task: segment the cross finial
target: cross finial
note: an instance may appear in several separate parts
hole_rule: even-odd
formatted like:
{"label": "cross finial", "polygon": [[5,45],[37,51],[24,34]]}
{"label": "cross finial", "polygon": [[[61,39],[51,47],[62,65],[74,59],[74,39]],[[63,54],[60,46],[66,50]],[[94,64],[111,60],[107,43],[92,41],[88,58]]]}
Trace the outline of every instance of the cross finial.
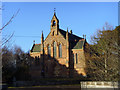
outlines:
{"label": "cross finial", "polygon": [[56,13],[56,8],[54,8],[54,13]]}

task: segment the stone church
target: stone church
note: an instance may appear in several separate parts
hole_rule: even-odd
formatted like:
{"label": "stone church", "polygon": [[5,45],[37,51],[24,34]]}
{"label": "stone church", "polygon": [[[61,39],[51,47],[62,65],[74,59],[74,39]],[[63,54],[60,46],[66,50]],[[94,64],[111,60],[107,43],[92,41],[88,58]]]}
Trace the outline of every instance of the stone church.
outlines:
{"label": "stone church", "polygon": [[40,64],[38,66],[42,67],[40,69],[41,72],[39,73],[40,75],[43,70],[44,72],[45,77],[53,76],[70,77],[68,76],[75,77],[77,75],[79,75],[86,76],[86,72],[85,70],[86,66],[85,61],[85,55],[84,51],[85,47],[85,43],[87,43],[85,37],[81,37],[74,35],[71,29],[69,33],[67,28],[67,30],[60,29],[59,26],[59,19],[57,17],[55,11],[51,21],[50,34],[49,32],[48,36],[44,39],[43,31],[41,37],[41,44],[36,44],[34,43],[30,52],[30,55],[36,59],[34,60],[39,60],[40,62]]}

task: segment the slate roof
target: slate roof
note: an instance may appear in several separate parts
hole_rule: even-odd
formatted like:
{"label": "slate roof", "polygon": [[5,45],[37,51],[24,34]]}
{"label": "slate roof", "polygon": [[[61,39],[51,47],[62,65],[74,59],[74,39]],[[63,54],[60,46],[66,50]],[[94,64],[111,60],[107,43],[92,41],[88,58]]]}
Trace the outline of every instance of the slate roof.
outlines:
{"label": "slate roof", "polygon": [[[84,47],[85,39],[77,36],[68,32],[69,40],[70,48],[73,49],[82,49],[83,45]],[[40,52],[41,50],[41,44],[34,44],[31,50],[31,52]],[[61,29],[59,29],[59,31],[63,36],[66,40],[66,31],[65,31]]]}
{"label": "slate roof", "polygon": [[61,29],[59,29],[59,31],[64,37],[65,39],[66,37],[66,31],[65,31]]}
{"label": "slate roof", "polygon": [[84,45],[85,41],[84,39],[80,40],[79,40],[75,46],[74,45],[73,49],[82,49]]}
{"label": "slate roof", "polygon": [[34,44],[31,50],[31,52],[40,52],[41,50],[41,44]]}
{"label": "slate roof", "polygon": [[[84,38],[79,37],[75,35],[68,32],[69,40],[71,48],[72,49],[82,49],[82,47],[84,44]],[[66,31],[65,31],[61,29],[59,29],[60,32],[64,37],[66,40]]]}

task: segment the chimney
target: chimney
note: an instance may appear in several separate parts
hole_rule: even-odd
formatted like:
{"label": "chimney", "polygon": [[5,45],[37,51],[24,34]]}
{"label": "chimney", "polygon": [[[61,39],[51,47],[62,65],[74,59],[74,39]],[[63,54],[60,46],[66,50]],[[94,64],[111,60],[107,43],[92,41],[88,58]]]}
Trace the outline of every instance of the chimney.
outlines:
{"label": "chimney", "polygon": [[86,40],[86,36],[85,34],[85,38]]}
{"label": "chimney", "polygon": [[86,39],[86,35],[83,34],[83,38]]}
{"label": "chimney", "polygon": [[83,39],[85,35],[83,33]]}

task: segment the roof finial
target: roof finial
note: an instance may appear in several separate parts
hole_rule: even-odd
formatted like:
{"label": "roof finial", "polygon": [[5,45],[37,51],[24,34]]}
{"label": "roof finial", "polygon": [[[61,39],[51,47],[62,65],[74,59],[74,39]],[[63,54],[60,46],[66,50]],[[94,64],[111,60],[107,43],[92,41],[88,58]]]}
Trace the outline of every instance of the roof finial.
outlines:
{"label": "roof finial", "polygon": [[54,8],[54,14],[56,14],[56,8]]}
{"label": "roof finial", "polygon": [[35,44],[35,40],[33,40],[33,44]]}
{"label": "roof finial", "polygon": [[43,36],[43,29],[42,31],[42,38]]}
{"label": "roof finial", "polygon": [[86,40],[86,36],[85,34],[85,38]]}
{"label": "roof finial", "polygon": [[41,44],[43,44],[44,40],[43,32],[42,30],[41,40]]}
{"label": "roof finial", "polygon": [[83,39],[85,35],[83,33]]}

